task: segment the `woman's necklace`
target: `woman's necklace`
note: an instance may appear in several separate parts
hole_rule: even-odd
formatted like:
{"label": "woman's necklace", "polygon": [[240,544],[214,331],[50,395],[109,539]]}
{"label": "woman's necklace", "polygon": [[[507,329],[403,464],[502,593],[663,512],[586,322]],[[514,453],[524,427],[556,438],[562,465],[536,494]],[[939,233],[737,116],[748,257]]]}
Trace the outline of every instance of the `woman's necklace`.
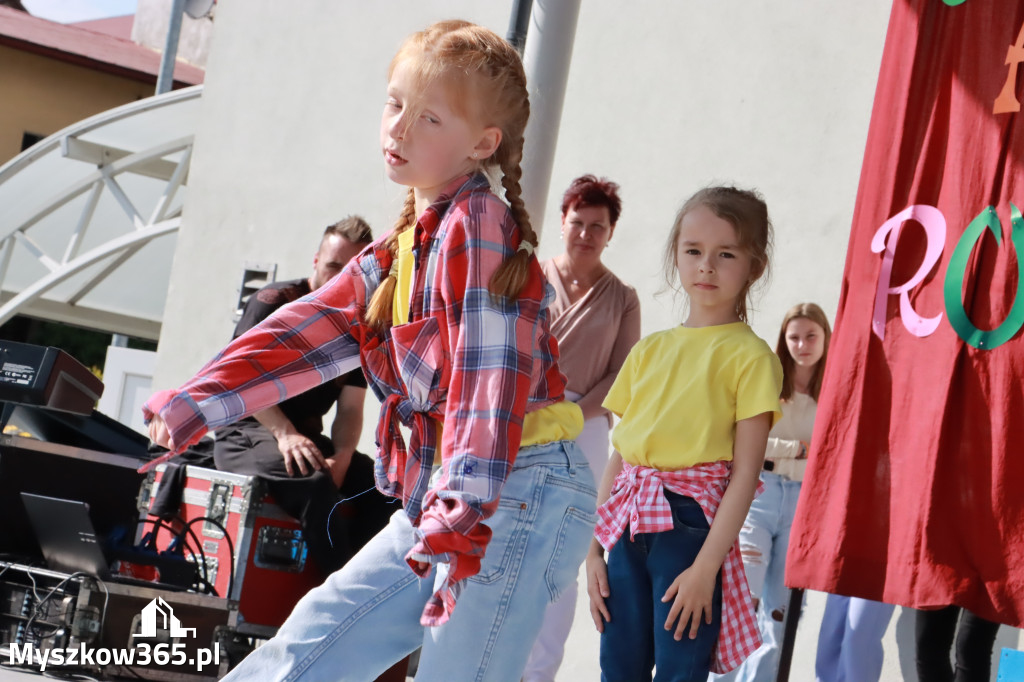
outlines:
{"label": "woman's necklace", "polygon": [[573,273],[571,269],[568,265],[565,265],[561,268],[564,276],[563,279],[568,281],[572,286],[576,287],[580,287],[580,281],[578,277]]}
{"label": "woman's necklace", "polygon": [[569,265],[566,263],[563,267],[564,279],[568,281],[573,287],[582,288],[589,288],[589,285],[581,284],[581,278],[574,273]]}

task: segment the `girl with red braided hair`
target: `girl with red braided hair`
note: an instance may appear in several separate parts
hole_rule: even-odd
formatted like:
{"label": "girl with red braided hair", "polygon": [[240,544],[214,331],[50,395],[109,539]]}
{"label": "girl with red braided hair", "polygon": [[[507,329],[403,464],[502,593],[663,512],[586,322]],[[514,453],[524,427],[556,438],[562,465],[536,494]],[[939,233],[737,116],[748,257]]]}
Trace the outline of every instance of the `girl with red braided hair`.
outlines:
{"label": "girl with red braided hair", "polygon": [[[378,430],[377,488],[403,502],[388,526],[339,571],[300,601],[274,638],[254,652],[228,677],[233,680],[371,680],[418,647],[423,647],[417,680],[510,680],[519,678],[548,603],[573,581],[594,528],[596,490],[591,472],[573,440],[583,428],[580,408],[566,400],[547,309],[553,295],[532,252],[537,240],[520,195],[520,162],[529,107],[523,68],[516,50],[492,31],[460,21],[439,22],[407,39],[392,62],[380,134],[387,177],[410,188],[399,222],[323,288],[285,307],[235,341],[180,389],[155,395],[146,406],[152,440],[177,450],[194,442],[208,429],[228,423],[346,372],[359,362],[383,405]],[[499,169],[506,203],[493,194],[484,169]],[[407,445],[399,428],[411,431]]]}

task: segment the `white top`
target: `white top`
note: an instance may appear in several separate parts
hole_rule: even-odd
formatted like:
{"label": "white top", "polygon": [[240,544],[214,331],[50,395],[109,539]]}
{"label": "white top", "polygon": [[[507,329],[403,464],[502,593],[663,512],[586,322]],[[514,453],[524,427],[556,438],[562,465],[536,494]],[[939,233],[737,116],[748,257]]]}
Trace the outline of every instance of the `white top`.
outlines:
{"label": "white top", "polygon": [[766,451],[766,459],[775,462],[771,473],[784,476],[795,481],[803,480],[807,462],[806,457],[798,459],[802,449],[801,441],[809,444],[812,436],[817,405],[815,400],[807,394],[795,392],[791,399],[781,403],[783,416],[770,431]]}

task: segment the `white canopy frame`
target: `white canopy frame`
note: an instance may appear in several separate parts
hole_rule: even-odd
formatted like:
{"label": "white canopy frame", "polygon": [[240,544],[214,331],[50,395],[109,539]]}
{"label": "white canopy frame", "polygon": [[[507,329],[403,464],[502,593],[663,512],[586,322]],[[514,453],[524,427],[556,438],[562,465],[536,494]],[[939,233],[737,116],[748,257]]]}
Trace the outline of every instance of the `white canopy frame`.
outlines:
{"label": "white canopy frame", "polygon": [[[19,313],[157,341],[175,245],[145,250],[152,242],[175,234],[180,226],[183,201],[192,154],[193,134],[203,86],[197,86],[134,102],[87,119],[46,138],[0,168],[0,326]],[[44,196],[30,210],[27,205],[35,193]],[[131,301],[118,301],[118,292]]]}

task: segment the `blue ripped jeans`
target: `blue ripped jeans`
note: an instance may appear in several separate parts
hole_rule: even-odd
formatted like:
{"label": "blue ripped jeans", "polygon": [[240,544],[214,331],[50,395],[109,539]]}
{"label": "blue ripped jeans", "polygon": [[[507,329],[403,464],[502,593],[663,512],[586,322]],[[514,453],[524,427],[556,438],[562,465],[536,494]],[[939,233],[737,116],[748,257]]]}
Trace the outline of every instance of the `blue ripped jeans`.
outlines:
{"label": "blue ripped jeans", "polygon": [[674,639],[675,626],[670,631],[664,628],[672,602],[662,603],[661,598],[678,575],[691,566],[707,537],[710,527],[696,500],[665,490],[672,511],[674,529],[655,533],[638,533],[631,542],[628,529],[608,554],[607,565],[610,596],[605,600],[611,620],[605,623],[600,646],[601,682],[644,682],[652,679],[652,669],[656,668],[655,682],[703,682],[708,679],[713,651],[720,630],[722,591],[720,570],[714,591],[711,625],[701,620],[696,639],[690,639],[687,630],[680,642]]}
{"label": "blue ripped jeans", "polygon": [[739,537],[744,564],[752,597],[761,600],[756,614],[763,644],[732,673],[711,677],[716,682],[774,682],[779,667],[786,609],[789,603],[790,593],[784,582],[785,565],[791,531],[802,483],[768,472],[762,472],[761,477],[766,489],[752,503]]}
{"label": "blue ripped jeans", "polygon": [[416,681],[503,682],[519,678],[547,606],[574,580],[594,532],[596,494],[593,477],[582,453],[571,440],[522,448],[504,487],[497,512],[486,521],[493,534],[479,573],[468,581],[447,624],[427,629],[419,624],[420,615],[435,586],[435,578],[418,579],[404,559],[417,539],[404,510],[396,511],[389,524],[350,561],[300,601],[274,638],[254,651],[224,679],[231,682],[322,681],[370,681],[417,648],[423,647]]}

